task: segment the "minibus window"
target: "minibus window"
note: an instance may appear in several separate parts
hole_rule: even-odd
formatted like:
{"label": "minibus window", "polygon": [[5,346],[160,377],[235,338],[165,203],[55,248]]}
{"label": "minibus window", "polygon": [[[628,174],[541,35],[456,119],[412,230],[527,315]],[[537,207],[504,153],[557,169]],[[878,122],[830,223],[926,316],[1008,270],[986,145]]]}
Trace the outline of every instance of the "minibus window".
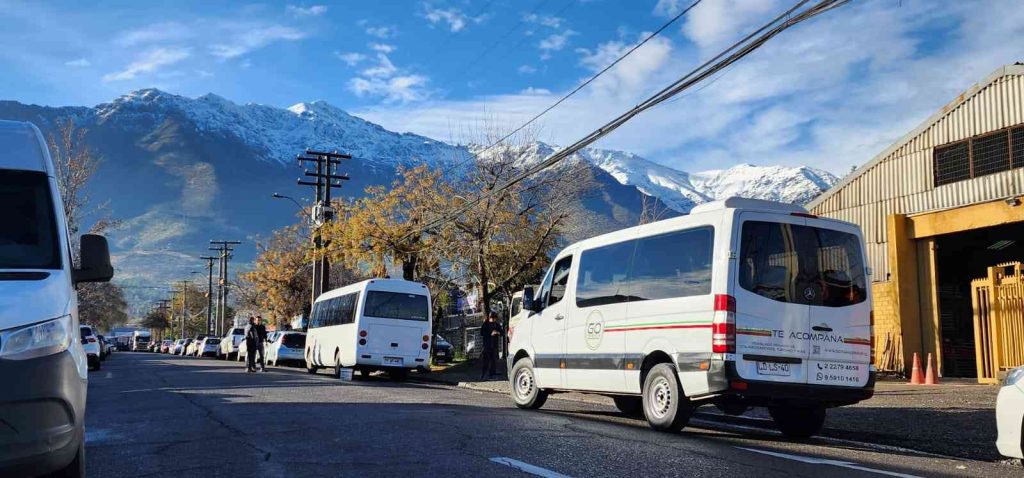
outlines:
{"label": "minibus window", "polygon": [[667,233],[638,239],[631,272],[628,280],[630,300],[652,300],[703,295],[711,294],[713,229],[709,227],[701,228]]}
{"label": "minibus window", "polygon": [[0,204],[5,205],[0,210],[0,269],[57,269],[61,267],[60,249],[53,203],[48,178],[44,172],[0,170]]}
{"label": "minibus window", "polygon": [[576,289],[576,307],[585,307],[618,303],[629,301],[627,282],[627,275],[631,265],[636,242],[632,240],[583,251],[580,257],[579,271]]}
{"label": "minibus window", "polygon": [[757,294],[777,301],[831,307],[840,307],[860,303],[866,299],[866,282],[860,240],[853,234],[828,229],[797,225],[756,221],[746,221],[742,230],[739,281],[741,287]]}
{"label": "minibus window", "polygon": [[558,302],[564,297],[568,280],[572,259],[571,255],[556,263],[552,277],[552,283],[547,305],[548,306],[552,305]]}
{"label": "minibus window", "polygon": [[379,291],[368,291],[366,299],[363,315],[371,317],[408,320],[427,321],[429,316],[428,300],[425,295]]}

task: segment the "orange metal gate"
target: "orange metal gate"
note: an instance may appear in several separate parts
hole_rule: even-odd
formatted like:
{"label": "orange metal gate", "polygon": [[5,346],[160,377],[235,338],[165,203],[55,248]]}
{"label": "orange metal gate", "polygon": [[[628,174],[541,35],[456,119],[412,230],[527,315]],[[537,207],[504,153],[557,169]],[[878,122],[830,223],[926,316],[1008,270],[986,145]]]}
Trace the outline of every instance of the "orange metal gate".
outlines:
{"label": "orange metal gate", "polygon": [[1020,262],[1002,264],[988,268],[988,277],[971,281],[976,354],[979,383],[998,383],[1008,370],[1024,365],[1024,273],[1024,268]]}

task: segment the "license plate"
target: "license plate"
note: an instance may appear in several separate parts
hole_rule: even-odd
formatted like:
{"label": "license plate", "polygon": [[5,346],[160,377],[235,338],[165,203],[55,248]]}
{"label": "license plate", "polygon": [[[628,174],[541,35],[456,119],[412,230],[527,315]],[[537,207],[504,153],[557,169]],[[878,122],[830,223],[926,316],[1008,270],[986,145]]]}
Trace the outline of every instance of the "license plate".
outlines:
{"label": "license plate", "polygon": [[757,372],[759,375],[774,376],[780,376],[787,377],[791,376],[791,364],[786,363],[768,362],[757,362]]}
{"label": "license plate", "polygon": [[402,366],[404,362],[402,357],[389,357],[385,356],[383,360],[384,365],[389,365]]}

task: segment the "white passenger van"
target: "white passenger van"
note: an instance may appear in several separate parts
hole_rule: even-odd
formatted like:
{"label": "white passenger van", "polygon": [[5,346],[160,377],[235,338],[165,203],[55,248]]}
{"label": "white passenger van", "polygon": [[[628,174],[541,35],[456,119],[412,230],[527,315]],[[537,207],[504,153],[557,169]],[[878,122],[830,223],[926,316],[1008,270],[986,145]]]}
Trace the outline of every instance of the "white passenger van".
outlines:
{"label": "white passenger van", "polygon": [[429,366],[431,329],[431,307],[429,291],[425,285],[411,281],[388,279],[372,279],[323,293],[314,303],[305,341],[305,359],[307,371],[314,374],[319,368],[332,367],[335,375],[340,376],[343,368],[353,368],[365,376],[376,370],[386,371],[394,379],[404,379],[412,369],[425,369]]}
{"label": "white passenger van", "polygon": [[622,412],[645,416],[654,429],[676,431],[684,427],[696,405],[714,404],[728,414],[739,414],[753,406],[766,406],[779,429],[789,437],[806,437],[817,433],[823,425],[826,408],[859,402],[872,396],[874,384],[872,357],[872,312],[862,235],[854,224],[814,216],[798,206],[751,199],[732,198],[698,206],[688,215],[609,233],[570,245],[556,256],[536,295],[531,287],[524,291],[524,308],[533,312],[510,330],[510,380],[514,402],[521,408],[540,408],[550,392],[569,390],[594,392],[611,396]]}
{"label": "white passenger van", "polygon": [[41,132],[31,123],[0,120],[0,232],[0,375],[7,386],[0,388],[0,423],[4,423],[0,438],[0,476],[40,476],[54,473],[60,476],[85,476],[84,433],[89,360],[84,346],[98,353],[91,330],[80,329],[75,284],[108,280],[113,274],[106,239],[95,235],[81,235],[77,267],[72,261],[72,248],[53,164]]}

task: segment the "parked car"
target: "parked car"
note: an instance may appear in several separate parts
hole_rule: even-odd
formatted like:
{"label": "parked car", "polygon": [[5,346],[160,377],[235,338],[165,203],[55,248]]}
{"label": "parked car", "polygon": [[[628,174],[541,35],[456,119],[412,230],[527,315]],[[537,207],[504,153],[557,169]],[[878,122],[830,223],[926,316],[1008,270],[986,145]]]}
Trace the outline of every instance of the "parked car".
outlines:
{"label": "parked car", "polygon": [[169,348],[169,353],[173,355],[181,355],[183,352],[186,343],[186,339],[179,339]]}
{"label": "parked car", "polygon": [[173,345],[173,341],[168,339],[164,339],[160,344],[160,348],[159,352],[162,353],[169,353],[169,348]]}
{"label": "parked car", "polygon": [[197,347],[199,345],[199,341],[194,338],[190,338],[187,343],[183,355],[188,356],[195,356]]}
{"label": "parked car", "polygon": [[179,352],[178,355],[185,356],[189,355],[188,354],[189,348],[192,344],[194,339],[190,338],[186,338],[182,344]]}
{"label": "parked car", "polygon": [[1000,454],[1005,456],[1019,459],[1024,458],[1024,451],[1022,451],[1022,428],[1024,428],[1024,366],[1009,371],[997,396],[996,409],[997,430],[998,434],[996,444]]}
{"label": "parked car", "polygon": [[450,363],[454,358],[454,346],[443,338],[442,336],[435,334],[434,336],[433,351],[433,359],[435,363],[445,362]]}
{"label": "parked car", "polygon": [[110,348],[108,343],[103,335],[97,335],[97,343],[100,348],[100,360],[105,361],[110,352]]}
{"label": "parked car", "polygon": [[100,359],[101,349],[96,336],[92,327],[87,325],[81,325],[80,328],[81,343],[85,351],[87,358],[87,363],[90,370],[100,370],[101,357]]}
{"label": "parked car", "polygon": [[212,336],[207,336],[199,342],[196,348],[196,356],[200,357],[204,357],[208,356],[212,357],[216,357],[219,352],[219,347],[220,339]]}
{"label": "parked car", "polygon": [[219,353],[218,358],[226,360],[237,358],[240,345],[244,339],[244,328],[236,327],[231,329],[227,335],[221,339],[219,346]]}
{"label": "parked car", "polygon": [[279,366],[282,361],[295,364],[300,363],[304,363],[305,333],[296,331],[275,332],[274,340],[265,346],[266,356],[266,364],[269,365]]}
{"label": "parked car", "polygon": [[119,350],[117,341],[115,337],[107,337],[103,340],[108,344],[108,354],[115,352]]}
{"label": "parked car", "polygon": [[0,284],[0,346],[0,374],[5,386],[0,389],[0,423],[8,424],[0,434],[0,476],[44,475],[85,476],[84,428],[88,382],[86,345],[93,332],[80,329],[75,285],[83,283],[109,281],[113,274],[106,240],[101,236],[87,234],[80,237],[77,268],[72,261],[72,248],[54,168],[47,144],[38,128],[28,122],[0,121],[0,199],[4,206],[0,211],[0,268],[5,275]]}

